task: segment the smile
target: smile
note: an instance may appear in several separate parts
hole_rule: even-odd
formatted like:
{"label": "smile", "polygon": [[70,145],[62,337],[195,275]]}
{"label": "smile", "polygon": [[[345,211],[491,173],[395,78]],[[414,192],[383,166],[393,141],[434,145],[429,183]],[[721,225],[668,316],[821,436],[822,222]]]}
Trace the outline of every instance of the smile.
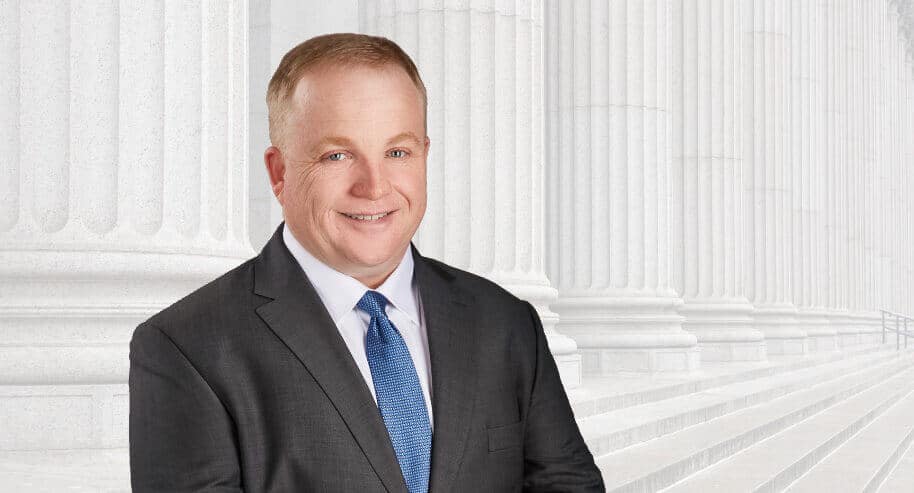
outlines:
{"label": "smile", "polygon": [[379,220],[384,217],[385,217],[391,213],[390,211],[376,214],[356,214],[342,213],[346,216],[350,218],[362,221],[375,221]]}

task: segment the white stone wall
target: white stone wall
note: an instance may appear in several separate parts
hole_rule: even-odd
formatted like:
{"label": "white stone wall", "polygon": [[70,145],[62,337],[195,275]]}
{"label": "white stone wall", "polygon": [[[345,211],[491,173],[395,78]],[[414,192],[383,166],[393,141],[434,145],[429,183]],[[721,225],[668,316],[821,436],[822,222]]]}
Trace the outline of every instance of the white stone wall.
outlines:
{"label": "white stone wall", "polygon": [[417,61],[430,91],[429,211],[416,241],[422,252],[489,277],[538,306],[567,386],[579,386],[583,375],[623,370],[692,370],[705,361],[763,360],[768,354],[839,350],[878,340],[881,308],[914,315],[914,194],[914,12],[909,1],[651,0],[600,2],[545,0],[306,1],[98,2],[9,0],[0,3],[0,419],[0,450],[126,446],[127,342],[136,323],[255,253],[281,219],[263,172],[262,151],[268,144],[263,96],[268,78],[286,49],[311,35],[340,30],[383,34],[400,43]]}

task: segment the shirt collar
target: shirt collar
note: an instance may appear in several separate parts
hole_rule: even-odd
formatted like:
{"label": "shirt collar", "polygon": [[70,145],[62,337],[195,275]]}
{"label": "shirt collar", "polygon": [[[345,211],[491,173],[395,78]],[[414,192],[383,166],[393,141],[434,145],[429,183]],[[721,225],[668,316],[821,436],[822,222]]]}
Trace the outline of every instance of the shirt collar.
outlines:
{"label": "shirt collar", "polygon": [[[299,264],[314,287],[335,324],[339,326],[340,320],[354,309],[359,300],[369,288],[356,279],[340,272],[321,262],[303,247],[284,223],[283,228],[283,239],[286,246]],[[405,254],[392,274],[375,290],[384,295],[392,306],[405,314],[415,324],[419,326],[418,305],[413,286],[414,261],[411,248],[407,248]]]}

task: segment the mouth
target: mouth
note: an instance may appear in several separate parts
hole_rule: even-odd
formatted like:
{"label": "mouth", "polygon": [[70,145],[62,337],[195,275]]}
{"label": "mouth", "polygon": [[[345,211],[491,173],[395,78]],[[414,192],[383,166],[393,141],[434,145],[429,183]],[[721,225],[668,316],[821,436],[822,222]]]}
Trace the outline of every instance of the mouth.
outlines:
{"label": "mouth", "polygon": [[365,223],[376,223],[394,214],[397,211],[387,211],[383,212],[368,212],[350,213],[340,212],[340,214],[354,221]]}

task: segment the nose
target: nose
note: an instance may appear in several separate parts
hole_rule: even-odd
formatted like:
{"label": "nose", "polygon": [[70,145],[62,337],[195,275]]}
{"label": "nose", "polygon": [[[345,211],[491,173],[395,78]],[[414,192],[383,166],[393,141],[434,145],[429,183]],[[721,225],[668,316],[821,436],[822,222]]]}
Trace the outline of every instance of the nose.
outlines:
{"label": "nose", "polygon": [[379,160],[364,160],[357,165],[355,171],[358,175],[355,180],[352,187],[352,195],[370,200],[377,200],[385,196],[390,190],[390,183],[385,174],[383,163]]}

